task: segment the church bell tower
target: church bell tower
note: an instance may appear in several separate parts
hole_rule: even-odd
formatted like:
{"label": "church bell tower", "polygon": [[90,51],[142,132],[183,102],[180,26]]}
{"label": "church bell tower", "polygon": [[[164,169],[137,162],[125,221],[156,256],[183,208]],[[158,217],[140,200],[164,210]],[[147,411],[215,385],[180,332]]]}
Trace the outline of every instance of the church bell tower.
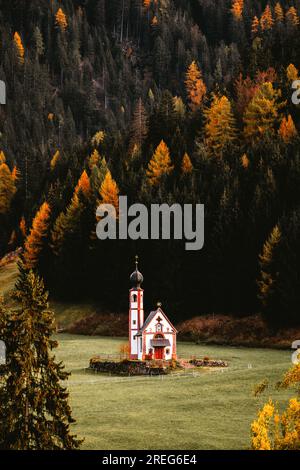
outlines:
{"label": "church bell tower", "polygon": [[138,270],[138,256],[136,256],[135,261],[136,268],[134,272],[130,275],[131,288],[129,292],[129,331],[130,359],[138,359],[138,354],[141,349],[142,351],[142,337],[135,337],[144,323],[143,293],[144,292],[141,286],[143,280],[143,276]]}

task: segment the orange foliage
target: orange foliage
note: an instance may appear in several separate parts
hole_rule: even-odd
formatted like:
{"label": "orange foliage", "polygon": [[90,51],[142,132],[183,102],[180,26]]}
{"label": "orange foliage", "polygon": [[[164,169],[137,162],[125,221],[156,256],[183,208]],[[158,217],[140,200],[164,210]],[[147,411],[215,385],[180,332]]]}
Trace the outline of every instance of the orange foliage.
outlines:
{"label": "orange foliage", "polygon": [[254,36],[258,33],[259,25],[259,20],[257,16],[254,16],[252,23],[251,30],[253,36]]}
{"label": "orange foliage", "polygon": [[186,174],[184,175],[191,173],[193,170],[193,166],[189,156],[187,153],[185,153],[183,159],[181,169],[183,174]]}
{"label": "orange foliage", "polygon": [[38,211],[36,215],[33,220],[32,227],[28,236],[25,242],[24,251],[24,264],[27,269],[34,269],[37,265],[39,258],[41,252],[43,247],[44,241],[48,233],[49,223],[51,211],[50,207],[47,202],[44,202]]}
{"label": "orange foliage", "polygon": [[187,71],[185,85],[186,83],[186,88],[189,100],[189,104],[192,111],[194,111],[199,108],[207,91],[206,86],[202,79],[202,74],[195,61],[193,61],[190,65]]}
{"label": "orange foliage", "polygon": [[107,172],[103,182],[100,189],[100,193],[101,201],[98,202],[104,204],[109,204],[113,205],[116,210],[117,216],[119,212],[119,190],[116,182],[112,177],[111,173],[108,169]]}
{"label": "orange foliage", "polygon": [[270,5],[268,4],[265,9],[262,15],[260,20],[260,24],[262,31],[266,31],[272,28],[274,23],[274,22]]}
{"label": "orange foliage", "polygon": [[284,19],[284,13],[280,3],[278,1],[275,6],[275,18],[277,22],[282,22]]}
{"label": "orange foliage", "polygon": [[232,3],[231,11],[235,20],[241,20],[244,6],[244,0],[233,0],[233,5]]}
{"label": "orange foliage", "polygon": [[77,196],[80,192],[86,197],[88,197],[89,196],[91,192],[91,188],[89,176],[87,174],[86,170],[84,170],[80,177],[80,178],[75,189],[75,193]]}
{"label": "orange foliage", "polygon": [[20,231],[23,237],[24,237],[25,239],[27,230],[26,227],[26,223],[25,218],[23,215],[22,217],[19,224]]}
{"label": "orange foliage", "polygon": [[14,42],[16,49],[19,61],[21,64],[24,63],[24,58],[25,52],[23,44],[20,36],[18,32],[15,32],[14,35]]}
{"label": "orange foliage", "polygon": [[60,29],[63,32],[67,29],[68,25],[67,17],[61,8],[59,8],[55,16],[56,22],[56,24]]}
{"label": "orange foliage", "polygon": [[169,150],[167,146],[163,140],[162,140],[158,146],[148,165],[148,168],[146,173],[150,184],[154,186],[159,184],[160,180],[162,176],[170,174],[174,168],[171,161]]}
{"label": "orange foliage", "polygon": [[288,143],[294,138],[298,135],[294,122],[290,114],[289,113],[288,118],[284,117],[283,118],[280,125],[279,131],[278,131],[280,136],[285,143]]}
{"label": "orange foliage", "polygon": [[286,13],[286,17],[289,23],[293,25],[294,26],[298,26],[299,24],[299,18],[296,10],[294,6],[290,7]]}

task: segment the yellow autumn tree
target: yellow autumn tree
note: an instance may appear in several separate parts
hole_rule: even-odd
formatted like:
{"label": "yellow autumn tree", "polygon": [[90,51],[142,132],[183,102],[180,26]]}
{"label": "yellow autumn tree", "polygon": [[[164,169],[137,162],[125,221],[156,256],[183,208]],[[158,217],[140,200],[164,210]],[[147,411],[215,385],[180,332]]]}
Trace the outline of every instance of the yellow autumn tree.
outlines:
{"label": "yellow autumn tree", "polygon": [[299,17],[295,8],[296,7],[291,6],[286,13],[286,18],[289,24],[295,27],[297,27],[299,24]]}
{"label": "yellow autumn tree", "polygon": [[202,74],[195,61],[193,61],[188,68],[186,75],[186,79],[185,83],[190,107],[193,112],[198,109],[202,103],[207,90],[204,82],[202,79]]}
{"label": "yellow autumn tree", "polygon": [[62,9],[63,8],[59,8],[55,16],[56,24],[62,32],[66,31],[66,30],[68,26],[68,21],[66,16]]}
{"label": "yellow autumn tree", "polygon": [[14,43],[16,50],[19,62],[19,63],[23,64],[24,62],[25,49],[24,48],[20,34],[17,32],[15,32],[14,35]]}
{"label": "yellow autumn tree", "polygon": [[283,9],[280,3],[278,1],[275,6],[274,13],[275,11],[275,18],[276,22],[283,22],[284,18],[284,14]]}
{"label": "yellow autumn tree", "polygon": [[278,132],[280,136],[285,143],[288,143],[296,137],[297,137],[298,133],[293,120],[290,114],[289,114],[287,118],[285,117],[284,116],[281,122],[280,127]]}
{"label": "yellow autumn tree", "polygon": [[52,171],[56,168],[57,164],[60,159],[60,152],[58,149],[53,156],[50,162],[50,166],[51,170]]}
{"label": "yellow autumn tree", "polygon": [[97,131],[93,137],[92,136],[91,142],[93,146],[97,147],[102,143],[104,142],[105,138],[105,132],[101,130]]}
{"label": "yellow autumn tree", "polygon": [[271,29],[273,27],[274,21],[272,14],[271,8],[269,4],[268,3],[261,17],[260,22],[260,26],[262,31],[266,31]]}
{"label": "yellow autumn tree", "polygon": [[100,196],[100,200],[97,202],[100,204],[109,204],[114,206],[116,211],[117,217],[119,213],[119,189],[116,182],[112,177],[111,173],[108,169],[105,176],[105,177],[103,181],[99,192]]}
{"label": "yellow autumn tree", "polygon": [[6,158],[4,153],[1,149],[0,154],[0,164],[4,163],[6,162]]}
{"label": "yellow autumn tree", "polygon": [[172,164],[168,146],[167,146],[163,140],[162,140],[156,149],[148,165],[148,168],[146,173],[149,181],[150,185],[155,186],[159,184],[162,177],[168,175],[172,172],[174,167]]}
{"label": "yellow autumn tree", "polygon": [[247,169],[249,166],[249,162],[250,164],[247,154],[243,154],[241,158],[241,164],[244,169]]}
{"label": "yellow autumn tree", "polygon": [[274,127],[278,120],[279,116],[279,109],[285,104],[278,101],[281,95],[280,90],[274,90],[272,82],[266,82],[261,85],[248,105],[243,118],[245,126],[244,127],[244,134],[247,139],[252,140],[258,139],[267,134],[267,133],[274,133]]}
{"label": "yellow autumn tree", "polygon": [[143,4],[146,9],[149,9],[151,5],[151,0],[143,0]]}
{"label": "yellow autumn tree", "polygon": [[[11,203],[16,192],[16,180],[13,174],[10,170],[7,164],[4,162],[0,164],[0,214],[4,214],[8,213],[11,206]],[[6,157],[2,154],[2,159]]]}
{"label": "yellow autumn tree", "polygon": [[299,73],[297,68],[292,63],[287,67],[286,71],[287,79],[291,82],[295,81],[299,79]]}
{"label": "yellow autumn tree", "polygon": [[[286,409],[281,414],[278,408],[271,399],[266,403],[258,413],[257,418],[251,425],[251,446],[253,450],[300,450],[300,403],[299,399],[294,397],[290,399]],[[291,368],[285,375],[283,379],[278,385],[279,388],[288,388],[296,385],[299,389],[300,381],[300,363]]]}
{"label": "yellow autumn tree", "polygon": [[49,204],[45,201],[37,212],[33,220],[31,229],[29,234],[26,239],[24,247],[24,264],[27,269],[33,269],[37,266],[39,259],[40,254],[43,248],[46,238],[48,234],[51,211]]}
{"label": "yellow autumn tree", "polygon": [[100,155],[97,149],[94,149],[88,160],[88,165],[91,171],[92,171],[95,166],[97,167],[99,165],[100,161]]}
{"label": "yellow autumn tree", "polygon": [[188,154],[186,152],[183,157],[181,168],[183,174],[186,175],[192,173],[193,170],[193,166],[190,158]]}
{"label": "yellow autumn tree", "polygon": [[233,0],[231,10],[232,16],[233,14],[234,19],[238,21],[242,19],[243,10],[244,6],[244,0]]}
{"label": "yellow autumn tree", "polygon": [[258,33],[259,27],[259,20],[257,16],[254,16],[252,23],[251,30],[252,36],[254,36]]}
{"label": "yellow autumn tree", "polygon": [[224,147],[234,141],[236,137],[236,124],[234,116],[232,112],[230,101],[228,99],[225,95],[219,96],[213,93],[213,99],[210,108],[206,109],[204,113],[205,117],[205,143],[209,152],[217,156],[221,156]]}

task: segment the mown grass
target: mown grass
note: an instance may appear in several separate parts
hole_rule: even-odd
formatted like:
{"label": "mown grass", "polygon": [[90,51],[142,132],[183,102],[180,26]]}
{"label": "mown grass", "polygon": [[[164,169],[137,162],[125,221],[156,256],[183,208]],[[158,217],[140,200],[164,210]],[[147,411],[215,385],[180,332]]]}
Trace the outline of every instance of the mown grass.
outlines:
{"label": "mown grass", "polygon": [[[291,365],[290,353],[286,351],[196,345],[189,343],[180,343],[178,349],[181,356],[189,357],[193,355],[225,360],[229,362],[229,368],[221,372],[220,370],[200,371],[166,376],[162,379],[158,377],[111,377],[86,371],[90,357],[96,354],[116,354],[122,339],[95,337],[87,337],[62,334],[56,336],[60,344],[57,354],[65,363],[68,370],[72,372],[69,383],[74,417],[78,420],[73,430],[81,437],[85,437],[83,448],[88,449],[244,449],[249,447],[250,439],[250,426],[260,406],[268,397],[268,391],[263,397],[255,398],[252,393],[255,385],[266,378],[275,383]],[[289,393],[285,391],[278,392],[272,391],[272,395],[280,405],[286,403]]]}

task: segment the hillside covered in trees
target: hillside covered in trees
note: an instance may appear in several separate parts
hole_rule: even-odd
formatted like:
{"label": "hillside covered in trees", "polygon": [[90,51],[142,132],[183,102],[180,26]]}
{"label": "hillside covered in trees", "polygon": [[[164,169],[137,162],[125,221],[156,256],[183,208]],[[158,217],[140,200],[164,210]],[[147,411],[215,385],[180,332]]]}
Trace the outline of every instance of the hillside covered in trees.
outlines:
{"label": "hillside covered in trees", "polygon": [[[158,300],[180,320],[203,313],[230,313],[238,316],[260,312],[273,324],[299,324],[300,288],[300,108],[292,102],[292,83],[300,77],[300,7],[297,1],[221,0],[17,0],[0,3],[0,77],[7,85],[7,104],[0,108],[0,256],[23,245],[26,268],[39,270],[52,294],[59,298],[93,299],[112,309],[126,309],[129,271],[135,254],[139,253],[146,286],[148,307]],[[118,194],[128,196],[129,203],[205,203],[205,246],[201,251],[185,252],[184,241],[119,240],[99,241],[95,234],[97,205],[101,202],[117,203]]]}

